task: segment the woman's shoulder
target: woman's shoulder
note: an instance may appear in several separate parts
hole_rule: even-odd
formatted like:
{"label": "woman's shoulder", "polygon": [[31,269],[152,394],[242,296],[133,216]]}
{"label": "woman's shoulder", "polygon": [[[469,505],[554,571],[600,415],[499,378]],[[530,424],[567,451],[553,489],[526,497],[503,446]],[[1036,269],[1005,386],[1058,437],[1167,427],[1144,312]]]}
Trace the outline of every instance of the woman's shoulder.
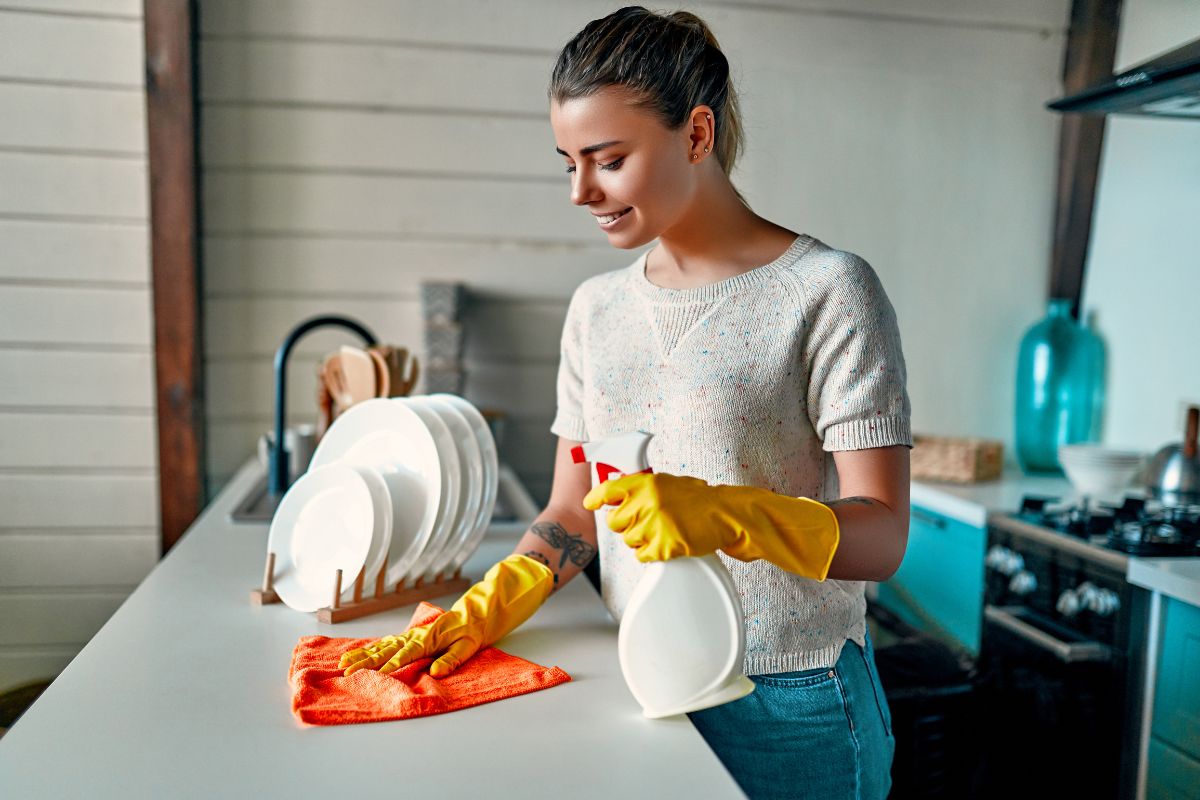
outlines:
{"label": "woman's shoulder", "polygon": [[782,272],[797,283],[803,294],[812,302],[831,293],[838,293],[857,287],[875,289],[882,288],[877,272],[867,259],[855,252],[834,247],[819,239],[810,236],[811,242],[801,256],[786,266]]}
{"label": "woman's shoulder", "polygon": [[571,302],[594,302],[599,299],[611,296],[613,290],[624,287],[631,279],[636,269],[640,269],[645,254],[638,256],[632,263],[591,276],[582,281],[574,290]]}

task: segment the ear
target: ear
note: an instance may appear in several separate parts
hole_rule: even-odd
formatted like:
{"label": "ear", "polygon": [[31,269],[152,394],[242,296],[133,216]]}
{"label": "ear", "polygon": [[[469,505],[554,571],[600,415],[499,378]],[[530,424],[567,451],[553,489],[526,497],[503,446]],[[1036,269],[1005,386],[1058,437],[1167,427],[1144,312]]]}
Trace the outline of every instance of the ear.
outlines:
{"label": "ear", "polygon": [[693,163],[698,163],[708,157],[715,148],[715,117],[710,106],[700,105],[694,108],[690,115],[689,152],[689,160]]}

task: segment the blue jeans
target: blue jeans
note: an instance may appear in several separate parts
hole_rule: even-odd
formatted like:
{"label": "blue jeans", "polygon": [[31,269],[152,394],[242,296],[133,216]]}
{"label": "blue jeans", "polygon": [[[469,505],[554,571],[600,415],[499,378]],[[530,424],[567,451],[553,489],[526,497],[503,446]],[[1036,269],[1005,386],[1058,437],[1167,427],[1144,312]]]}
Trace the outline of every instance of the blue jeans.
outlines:
{"label": "blue jeans", "polygon": [[748,676],[757,685],[754,692],[738,700],[687,715],[726,768],[750,798],[811,798],[818,800],[885,800],[891,787],[890,771],[895,748],[890,712],[877,673],[869,632],[864,649],[848,639],[834,668]]}

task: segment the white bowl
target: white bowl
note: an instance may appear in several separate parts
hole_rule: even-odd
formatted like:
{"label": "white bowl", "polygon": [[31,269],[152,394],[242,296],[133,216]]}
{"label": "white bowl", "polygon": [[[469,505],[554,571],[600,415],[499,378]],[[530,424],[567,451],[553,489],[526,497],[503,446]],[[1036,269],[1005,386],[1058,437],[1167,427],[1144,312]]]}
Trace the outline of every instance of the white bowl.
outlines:
{"label": "white bowl", "polygon": [[1088,497],[1102,497],[1119,495],[1129,488],[1143,466],[1144,458],[1141,453],[1105,448],[1095,444],[1083,445],[1076,444],[1059,446],[1059,460],[1069,480],[1077,491]]}

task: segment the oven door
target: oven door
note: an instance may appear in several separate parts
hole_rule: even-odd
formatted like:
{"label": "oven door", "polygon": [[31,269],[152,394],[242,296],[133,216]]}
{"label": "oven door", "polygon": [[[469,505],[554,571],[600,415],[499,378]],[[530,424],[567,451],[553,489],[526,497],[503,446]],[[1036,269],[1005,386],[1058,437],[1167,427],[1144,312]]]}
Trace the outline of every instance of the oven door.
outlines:
{"label": "oven door", "polygon": [[1104,798],[1119,797],[1121,726],[1123,700],[1120,656],[1104,643],[1094,641],[1025,607],[985,605],[979,669],[984,739],[983,794],[988,797],[1045,796]]}

